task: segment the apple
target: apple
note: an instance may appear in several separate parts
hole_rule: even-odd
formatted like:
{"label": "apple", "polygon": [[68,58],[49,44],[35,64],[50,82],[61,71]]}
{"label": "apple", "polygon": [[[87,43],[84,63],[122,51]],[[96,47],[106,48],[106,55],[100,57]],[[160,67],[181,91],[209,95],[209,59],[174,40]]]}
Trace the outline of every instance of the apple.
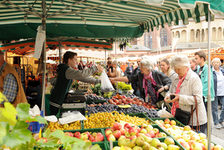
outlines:
{"label": "apple", "polygon": [[174,145],[175,144],[174,140],[170,137],[166,137],[164,141],[164,143],[168,145],[173,144]]}
{"label": "apple", "polygon": [[130,136],[129,139],[132,140],[137,138],[137,136],[133,135],[134,136]]}
{"label": "apple", "polygon": [[121,135],[125,135],[125,130],[123,129],[120,130],[121,134]]}
{"label": "apple", "polygon": [[180,148],[180,147],[176,145],[171,144],[169,145],[168,146],[168,150],[179,150]]}
{"label": "apple", "polygon": [[86,133],[81,133],[80,138],[80,139],[84,140],[88,140],[88,134]]}
{"label": "apple", "polygon": [[131,127],[129,123],[127,123],[124,125],[124,129],[128,129],[127,128],[129,129]]}
{"label": "apple", "polygon": [[191,145],[191,149],[196,150],[203,150],[202,144],[197,142],[195,142]]}
{"label": "apple", "polygon": [[81,135],[81,133],[79,132],[75,132],[74,134],[74,138],[75,137],[80,139]]}
{"label": "apple", "polygon": [[96,137],[95,138],[97,142],[103,141],[104,139],[104,137],[102,133],[97,133]]}
{"label": "apple", "polygon": [[201,140],[204,139],[206,139],[206,134],[202,133],[200,133],[198,134]]}
{"label": "apple", "polygon": [[143,147],[142,146],[143,150],[149,150],[150,146],[150,144],[146,142],[144,142]]}
{"label": "apple", "polygon": [[158,149],[152,146],[150,146],[149,150],[156,150]]}
{"label": "apple", "polygon": [[176,121],[175,120],[171,120],[170,123],[172,125],[176,125]]}
{"label": "apple", "polygon": [[190,135],[187,134],[183,134],[182,137],[186,142],[190,141],[191,138]]}
{"label": "apple", "polygon": [[118,140],[118,146],[124,146],[126,143],[126,137],[124,136],[120,136],[120,138]]}
{"label": "apple", "polygon": [[167,150],[168,147],[167,144],[166,144],[162,142],[160,145],[162,147],[163,147],[164,150]]}
{"label": "apple", "polygon": [[166,133],[162,132],[159,133],[159,135],[158,133],[156,137],[166,137],[167,136]]}
{"label": "apple", "polygon": [[148,125],[145,129],[147,130],[148,133],[149,131],[153,130],[153,129],[152,125]]}
{"label": "apple", "polygon": [[165,124],[170,124],[170,121],[167,117],[164,121]]}
{"label": "apple", "polygon": [[115,146],[115,148],[114,146],[112,150],[118,150],[122,149],[118,146]]}
{"label": "apple", "polygon": [[110,141],[116,141],[116,139],[113,134],[109,134],[111,135],[108,135],[107,140]]}
{"label": "apple", "polygon": [[169,124],[165,124],[164,127],[166,128],[170,128],[171,125]]}
{"label": "apple", "polygon": [[136,146],[131,150],[143,150],[142,147]]}
{"label": "apple", "polygon": [[89,138],[90,141],[92,142],[96,141],[95,137],[92,135],[90,135]]}
{"label": "apple", "polygon": [[71,132],[65,132],[66,137],[67,136],[69,136],[73,137],[73,133]]}
{"label": "apple", "polygon": [[155,133],[154,130],[152,130],[147,133],[149,134],[151,138],[154,138],[155,137]]}
{"label": "apple", "polygon": [[162,143],[158,140],[160,139],[155,138],[153,140],[152,138],[151,145],[151,146],[156,147]]}
{"label": "apple", "polygon": [[198,134],[193,134],[195,135],[191,136],[191,140],[198,141],[200,140],[200,138]]}
{"label": "apple", "polygon": [[141,128],[140,133],[142,133],[146,134],[147,132],[147,130],[146,129],[142,129]]}
{"label": "apple", "polygon": [[123,127],[122,126],[120,123],[116,122],[115,122],[113,126],[113,130],[119,130]]}
{"label": "apple", "polygon": [[138,138],[137,136],[136,142],[137,146],[143,146],[145,141],[143,136],[139,136]]}
{"label": "apple", "polygon": [[190,145],[183,139],[179,139],[177,140],[185,149],[186,150],[190,150]]}
{"label": "apple", "polygon": [[136,135],[137,133],[137,132],[134,127],[130,127],[129,130],[128,130],[130,135],[133,136],[131,135]]}
{"label": "apple", "polygon": [[153,130],[155,134],[159,133],[159,129],[157,128],[153,128]]}
{"label": "apple", "polygon": [[111,129],[109,128],[110,129],[106,129],[105,132],[106,137],[111,134],[113,133]]}
{"label": "apple", "polygon": [[186,131],[190,131],[191,129],[192,128],[188,125],[183,127],[185,128],[182,130]]}
{"label": "apple", "polygon": [[118,130],[117,130],[113,132],[114,137],[117,139],[121,136],[121,132]]}

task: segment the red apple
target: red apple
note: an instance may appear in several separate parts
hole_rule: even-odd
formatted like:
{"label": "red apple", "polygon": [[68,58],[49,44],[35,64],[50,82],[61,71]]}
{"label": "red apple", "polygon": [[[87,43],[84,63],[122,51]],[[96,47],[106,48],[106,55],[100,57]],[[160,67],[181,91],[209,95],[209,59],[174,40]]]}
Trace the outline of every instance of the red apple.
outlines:
{"label": "red apple", "polygon": [[104,137],[102,133],[97,133],[96,137],[95,138],[97,142],[103,141],[104,139]]}
{"label": "red apple", "polygon": [[130,124],[127,123],[124,125],[124,129],[128,128],[129,129],[131,127]]}
{"label": "red apple", "polygon": [[84,140],[88,140],[88,134],[86,133],[81,133],[80,139]]}
{"label": "red apple", "polygon": [[121,136],[121,132],[118,130],[117,130],[113,132],[114,137],[117,139]]}
{"label": "red apple", "polygon": [[153,130],[155,134],[159,133],[159,129],[157,128],[153,128]]}
{"label": "red apple", "polygon": [[75,132],[74,134],[74,138],[75,137],[80,139],[81,135],[81,133],[79,132]]}
{"label": "red apple", "polygon": [[89,139],[91,142],[96,141],[95,137],[92,135],[91,136],[90,134]]}
{"label": "red apple", "polygon": [[164,121],[165,124],[170,124],[170,121],[167,117]]}
{"label": "red apple", "polygon": [[136,135],[137,132],[134,127],[130,127],[128,131],[131,136]]}
{"label": "red apple", "polygon": [[154,138],[155,137],[155,133],[154,130],[152,130],[147,133],[149,134],[151,138]]}
{"label": "red apple", "polygon": [[65,132],[66,137],[67,136],[69,136],[73,137],[73,133],[71,132]]}
{"label": "red apple", "polygon": [[123,129],[120,130],[121,134],[121,135],[125,135],[125,130]]}
{"label": "red apple", "polygon": [[171,120],[170,123],[172,125],[176,125],[176,121],[175,120]]}

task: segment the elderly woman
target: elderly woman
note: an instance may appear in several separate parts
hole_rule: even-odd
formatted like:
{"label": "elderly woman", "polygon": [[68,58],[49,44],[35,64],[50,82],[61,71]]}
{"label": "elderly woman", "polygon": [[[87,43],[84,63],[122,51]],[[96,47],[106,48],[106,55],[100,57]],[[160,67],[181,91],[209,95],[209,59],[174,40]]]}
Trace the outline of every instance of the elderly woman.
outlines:
{"label": "elderly woman", "polygon": [[112,65],[112,68],[109,69],[108,73],[107,73],[109,77],[119,77],[123,76],[123,72],[118,65],[118,62],[115,60],[114,60],[111,65]]}
{"label": "elderly woman", "polygon": [[[205,133],[207,128],[207,121],[206,110],[203,102],[202,95],[202,84],[200,79],[197,74],[193,72],[190,68],[190,64],[188,58],[184,56],[179,55],[181,56],[176,56],[172,59],[171,64],[178,76],[172,83],[169,92],[165,98],[166,103],[173,103],[171,111],[171,112],[175,117],[176,109],[176,108],[180,108],[182,110],[186,111],[191,112],[191,107],[192,105],[194,109],[195,107],[195,101],[194,97],[195,95],[197,102],[198,116],[197,118],[196,111],[193,112],[193,124],[192,121],[192,117],[190,120],[190,124],[195,130],[199,125],[200,127],[200,131]],[[175,98],[171,99],[170,98],[170,94],[176,95],[175,96]]]}
{"label": "elderly woman", "polygon": [[[213,72],[214,85],[215,93],[215,99],[216,100],[212,101],[212,105],[214,106],[212,111],[213,119],[215,126],[215,128],[219,129],[223,127],[224,127],[224,70],[219,66],[221,66],[221,62],[219,58],[215,58],[212,60]],[[218,119],[218,101],[220,101],[222,105],[222,110],[220,115],[220,119]]]}
{"label": "elderly woman", "polygon": [[177,76],[177,75],[171,68],[169,60],[165,58],[166,59],[164,59],[160,61],[160,65],[161,71],[171,79],[172,82]]}
{"label": "elderly woman", "polygon": [[171,83],[171,81],[167,76],[160,72],[153,70],[153,68],[154,64],[153,59],[142,59],[140,63],[140,71],[135,74],[132,74],[125,77],[111,79],[112,82],[120,81],[134,83],[138,82],[138,88],[140,91],[140,97],[144,98],[146,102],[150,102],[152,105],[156,105],[156,103],[163,100],[165,98],[160,94],[163,90],[164,91],[168,90]]}

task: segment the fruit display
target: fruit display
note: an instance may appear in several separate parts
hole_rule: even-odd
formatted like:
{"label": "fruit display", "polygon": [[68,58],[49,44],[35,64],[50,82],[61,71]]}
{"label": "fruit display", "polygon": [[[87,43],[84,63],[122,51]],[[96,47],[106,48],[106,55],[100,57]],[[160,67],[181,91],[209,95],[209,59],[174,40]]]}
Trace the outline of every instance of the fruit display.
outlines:
{"label": "fruit display", "polygon": [[145,118],[141,118],[134,116],[125,115],[124,113],[119,113],[115,111],[113,112],[101,112],[93,114],[91,114],[88,116],[86,116],[87,121],[86,119],[84,122],[84,127],[85,129],[92,128],[101,128],[112,127],[115,122],[119,122],[122,121],[136,125],[149,124],[150,124],[148,119],[147,121]]}
{"label": "fruit display", "polygon": [[[208,145],[206,135],[203,133],[198,133],[192,130],[190,126],[188,125],[181,127],[176,125],[176,121],[168,119],[162,120],[156,120],[155,123],[156,123],[162,128],[166,131],[183,146],[186,150],[191,150],[189,149],[196,150],[206,150]],[[214,150],[219,150],[224,149],[219,145],[214,145],[212,142],[211,144],[211,149]]]}
{"label": "fruit display", "polygon": [[111,150],[123,150],[121,149],[128,150],[179,150],[181,146],[175,145],[175,141],[170,137],[162,138],[164,139],[150,138],[148,137],[143,135],[139,135],[139,136],[133,139],[132,140],[125,137],[126,136],[121,136],[118,140],[118,146],[116,146]]}
{"label": "fruit display", "polygon": [[120,113],[130,114],[133,113],[142,113],[146,114],[149,118],[157,118],[158,116],[157,111],[153,109],[148,109],[143,106],[139,106],[135,104],[129,105],[132,107],[126,108],[122,108],[116,105],[111,104],[107,104],[105,102],[102,106],[102,104],[95,105],[97,104],[92,104],[88,105],[88,107],[86,109],[88,115],[94,113],[103,112],[107,112],[118,111]]}
{"label": "fruit display", "polygon": [[48,129],[51,129],[49,130],[54,131],[58,129],[59,130],[74,130],[81,129],[81,122],[79,121],[77,121],[72,123],[66,124],[63,125],[58,122],[49,122],[48,127]]}
{"label": "fruit display", "polygon": [[113,141],[118,140],[121,136],[125,136],[126,138],[131,140],[136,138],[142,135],[143,136],[145,136],[149,138],[158,138],[165,137],[168,135],[165,132],[161,131],[160,130],[158,126],[156,127],[151,126],[153,125],[148,125],[144,124],[140,127],[133,125],[128,124],[130,123],[125,123],[122,127],[122,124],[117,122],[115,122],[113,126],[114,127],[109,128],[105,130],[105,134],[107,138],[108,141]]}
{"label": "fruit display", "polygon": [[82,133],[78,131],[74,132],[75,133],[71,132],[65,132],[65,134],[69,136],[78,138],[79,139],[83,140],[87,142],[89,141],[94,142],[99,142],[104,141],[104,135],[100,132],[89,132],[87,131]]}
{"label": "fruit display", "polygon": [[135,104],[139,106],[143,106],[147,108],[148,109],[155,109],[155,106],[152,106],[152,105],[145,102],[144,101],[143,99],[136,97],[130,98],[132,97],[127,97],[124,95],[120,95],[118,94],[114,96],[110,99],[107,101],[111,104],[118,105]]}
{"label": "fruit display", "polygon": [[85,95],[86,99],[87,99],[86,103],[89,104],[95,104],[96,102],[96,104],[100,103],[104,103],[107,102],[107,98],[106,100],[105,98],[101,96],[97,96],[96,94],[87,94],[89,95]]}

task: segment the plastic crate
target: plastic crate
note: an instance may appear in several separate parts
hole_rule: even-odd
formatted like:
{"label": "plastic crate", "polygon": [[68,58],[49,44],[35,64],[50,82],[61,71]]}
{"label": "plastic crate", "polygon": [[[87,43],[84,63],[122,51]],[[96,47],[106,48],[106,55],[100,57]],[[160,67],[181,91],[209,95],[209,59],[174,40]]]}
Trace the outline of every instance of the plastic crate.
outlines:
{"label": "plastic crate", "polygon": [[[180,148],[180,150],[186,150],[181,146],[183,145],[180,145],[174,138],[175,145],[179,146]],[[114,141],[116,142],[113,142],[113,147],[118,146],[118,141]],[[165,139],[166,138],[158,138],[162,143]],[[108,146],[108,149],[110,150],[110,144],[111,143],[107,142]],[[172,138],[172,137],[171,136],[171,138]]]}
{"label": "plastic crate", "polygon": [[[182,127],[186,126],[174,118],[168,118],[170,120],[175,120],[176,121],[176,125]],[[151,120],[155,123],[153,124],[157,124],[154,122],[157,120],[163,120],[163,122],[166,118],[151,118]]]}

